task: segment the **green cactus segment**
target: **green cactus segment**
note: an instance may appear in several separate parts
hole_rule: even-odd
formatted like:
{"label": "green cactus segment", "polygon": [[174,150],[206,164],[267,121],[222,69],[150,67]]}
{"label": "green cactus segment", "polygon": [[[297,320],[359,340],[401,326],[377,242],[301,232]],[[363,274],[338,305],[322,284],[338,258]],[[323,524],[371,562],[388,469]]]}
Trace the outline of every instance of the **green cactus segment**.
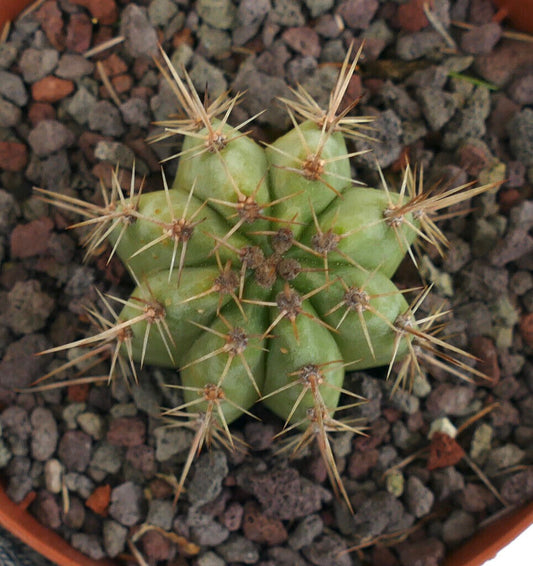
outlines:
{"label": "green cactus segment", "polygon": [[[344,378],[343,356],[330,330],[321,325],[319,316],[307,301],[303,306],[304,313],[298,315],[293,325],[287,318],[282,319],[273,330],[275,338],[269,347],[264,388],[264,403],[276,414],[284,419],[290,418],[291,424],[301,423],[300,428],[305,428],[309,409],[317,408],[317,395],[312,392],[305,374],[305,368],[318,371],[323,377],[324,383],[318,387],[319,395],[325,406],[332,414],[337,407]],[[272,317],[276,317],[273,311]]]}
{"label": "green cactus segment", "polygon": [[[184,248],[184,266],[195,266],[210,263],[215,264],[215,258],[210,256],[213,250],[213,237],[223,239],[231,228],[218,213],[193,195],[188,195],[180,191],[170,190],[153,192],[141,196],[137,206],[138,218],[133,218],[125,230],[121,233],[121,226],[118,222],[108,238],[113,247],[117,244],[117,254],[134,274],[138,280],[147,275],[166,269],[169,275],[170,268],[177,269],[180,263],[181,255]],[[240,234],[234,234],[228,240],[228,244],[237,248],[243,247],[250,242]],[[219,250],[221,262],[225,262],[233,256],[227,247],[220,246]],[[126,202],[131,205],[131,199]]]}
{"label": "green cactus segment", "polygon": [[[399,202],[399,195],[372,188],[353,188],[343,193],[343,199],[335,199],[317,219],[323,233],[330,231],[338,237],[337,248],[345,257],[344,261],[351,261],[369,271],[377,269],[390,278],[394,273],[418,234],[409,224],[418,225],[410,213],[394,224],[387,222],[386,213]],[[313,240],[317,233],[316,227],[312,224],[304,232],[301,239],[303,244],[313,248]],[[334,260],[343,262],[343,256],[335,253]],[[297,252],[296,257],[303,257],[303,252]]]}
{"label": "green cactus segment", "polygon": [[[220,148],[215,151],[209,151],[206,147],[208,133],[206,129],[202,130],[195,136],[186,136],[183,145],[183,155],[179,163],[173,187],[188,195],[192,187],[195,186],[195,195],[200,199],[206,201],[225,218],[230,219],[232,226],[238,222],[239,217],[237,209],[228,205],[237,203],[244,197],[252,197],[256,204],[270,204],[270,196],[268,176],[268,164],[264,150],[252,140],[230,126],[224,126],[222,130],[225,136],[221,143]],[[269,222],[259,220],[254,223],[254,230],[268,230]],[[247,226],[241,231],[246,234]]]}
{"label": "green cactus segment", "polygon": [[291,226],[295,236],[299,235],[306,224],[313,221],[310,203],[317,215],[351,184],[351,170],[345,142],[341,134],[335,133],[326,137],[323,131],[312,122],[304,122],[274,142],[267,150],[267,156],[271,165],[270,174],[271,187],[274,199],[286,199],[275,206],[275,214],[278,218],[299,223]]}
{"label": "green cactus segment", "polygon": [[[409,307],[403,295],[391,281],[379,271],[371,273],[361,271],[349,265],[335,270],[335,274],[339,279],[326,289],[309,299],[318,313],[319,317],[338,331],[332,334],[340,349],[347,370],[360,370],[389,364],[396,349],[399,358],[407,353],[406,338],[402,338],[396,348],[397,333],[394,328],[394,323],[399,315],[406,313]],[[297,283],[298,288],[305,292],[315,289],[323,283],[323,275],[314,271],[300,274]]]}
{"label": "green cactus segment", "polygon": [[205,411],[207,402],[195,403],[201,396],[201,390],[210,384],[219,385],[223,392],[224,398],[220,405],[225,420],[228,425],[258,401],[263,387],[265,367],[266,340],[261,337],[266,325],[266,311],[251,306],[245,309],[246,321],[236,304],[232,303],[220,312],[220,316],[202,334],[182,359],[181,379],[184,387],[184,399],[194,411]]}
{"label": "green cactus segment", "polygon": [[[143,318],[131,326],[133,334],[132,341],[133,356],[136,361],[167,367],[176,367],[203,331],[188,321],[193,320],[198,324],[209,325],[216,316],[217,308],[227,303],[230,299],[230,295],[221,295],[215,292],[210,292],[220,272],[216,267],[184,268],[182,282],[179,288],[168,283],[168,273],[164,271],[149,276],[135,289],[118,317],[120,321],[134,320],[140,317],[150,306],[161,314],[154,322]],[[145,346],[146,336],[148,336],[147,345]],[[164,328],[168,328],[168,334]]]}

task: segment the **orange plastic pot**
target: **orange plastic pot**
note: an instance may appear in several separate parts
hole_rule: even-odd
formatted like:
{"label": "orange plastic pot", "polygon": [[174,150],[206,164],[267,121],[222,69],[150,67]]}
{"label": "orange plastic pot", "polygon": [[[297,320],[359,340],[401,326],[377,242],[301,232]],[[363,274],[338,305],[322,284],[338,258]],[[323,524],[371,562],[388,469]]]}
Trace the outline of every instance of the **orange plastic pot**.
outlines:
{"label": "orange plastic pot", "polygon": [[19,504],[11,502],[0,483],[0,525],[19,539],[58,566],[116,566],[116,564],[108,560],[94,560],[84,555],[76,550],[57,534],[37,521],[27,510],[27,506],[31,503],[31,497]]}
{"label": "orange plastic pot", "polygon": [[496,6],[500,8],[500,11],[497,15],[499,20],[500,19],[508,18],[514,27],[519,30],[531,33],[533,33],[533,0],[493,0]]}
{"label": "orange plastic pot", "polygon": [[21,12],[35,0],[0,0],[0,30],[2,29],[4,24],[9,21],[13,21],[19,14]]}

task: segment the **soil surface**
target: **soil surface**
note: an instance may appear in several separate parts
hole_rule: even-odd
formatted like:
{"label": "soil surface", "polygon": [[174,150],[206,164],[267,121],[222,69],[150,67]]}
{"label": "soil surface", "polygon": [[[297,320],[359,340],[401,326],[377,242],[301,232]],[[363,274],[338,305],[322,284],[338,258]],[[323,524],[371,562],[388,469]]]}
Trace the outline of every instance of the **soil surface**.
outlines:
{"label": "soil surface", "polygon": [[[86,554],[134,564],[137,551],[149,565],[373,566],[434,566],[493,515],[533,498],[533,196],[533,44],[531,36],[517,36],[497,15],[490,0],[434,0],[426,13],[423,1],[334,0],[138,0],[46,0],[14,24],[0,50],[0,469],[15,502],[35,493],[31,512]],[[370,400],[349,415],[365,419],[368,435],[337,434],[333,440],[335,457],[355,513],[334,496],[318,451],[311,449],[295,460],[278,453],[274,437],[284,424],[265,410],[260,423],[244,417],[231,427],[250,447],[243,454],[214,449],[197,458],[177,507],[173,504],[175,487],[192,437],[188,430],[163,427],[159,409],[179,402],[174,393],[162,385],[176,376],[174,371],[147,366],[139,371],[139,385],[129,389],[123,383],[76,385],[39,393],[17,392],[66,361],[66,353],[36,357],[36,352],[87,336],[90,330],[85,308],[98,299],[96,289],[126,297],[133,286],[120,262],[104,249],[99,257],[83,263],[82,233],[66,229],[80,217],[48,206],[31,191],[36,186],[91,200],[98,198],[98,178],[109,184],[112,168],[119,162],[126,188],[134,159],[138,182],[146,175],[148,188],[161,189],[160,161],[176,150],[171,143],[148,144],[158,122],[177,110],[174,95],[152,62],[160,43],[176,66],[185,65],[200,92],[247,91],[231,120],[238,124],[264,108],[270,109],[250,125],[254,139],[270,142],[290,127],[282,104],[274,100],[301,84],[324,104],[349,45],[365,43],[358,74],[350,83],[346,103],[359,99],[356,114],[375,116],[373,142],[355,142],[354,151],[371,145],[374,153],[354,158],[354,176],[372,186],[377,183],[376,160],[393,182],[407,160],[423,168],[428,187],[439,180],[445,187],[476,181],[500,185],[467,203],[468,213],[446,216],[441,225],[451,244],[444,259],[433,249],[424,250],[420,262],[423,279],[434,284],[425,310],[441,303],[452,309],[445,330],[452,343],[478,357],[477,368],[491,378],[470,384],[434,367],[416,380],[413,389],[392,395],[385,368],[348,375],[345,386]],[[419,284],[420,278],[410,261],[405,261],[394,278],[402,286]],[[169,179],[176,166],[171,160],[166,169]]]}

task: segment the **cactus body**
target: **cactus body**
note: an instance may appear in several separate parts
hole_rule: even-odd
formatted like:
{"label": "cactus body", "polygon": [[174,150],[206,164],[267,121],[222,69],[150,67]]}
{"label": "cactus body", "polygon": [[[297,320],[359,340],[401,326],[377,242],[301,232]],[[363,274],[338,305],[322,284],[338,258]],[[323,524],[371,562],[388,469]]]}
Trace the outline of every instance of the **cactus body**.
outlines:
{"label": "cactus body", "polygon": [[[464,353],[446,345],[431,328],[441,311],[417,320],[415,315],[426,292],[409,304],[391,278],[418,236],[439,248],[446,240],[434,222],[436,211],[488,189],[462,187],[440,195],[424,194],[412,172],[407,168],[399,194],[389,190],[383,177],[379,188],[360,187],[351,177],[350,158],[344,137],[357,135],[353,120],[338,110],[355,64],[350,64],[348,53],[327,110],[322,111],[298,90],[295,102],[286,101],[294,128],[265,149],[225,121],[235,100],[219,100],[205,108],[196,93],[171,70],[166,79],[175,81],[190,117],[169,132],[185,135],[174,183],[160,191],[136,195],[124,196],[116,174],[112,192],[102,209],[43,190],[44,199],[86,216],[93,230],[86,239],[91,252],[107,239],[129,270],[137,286],[118,314],[103,297],[112,321],[90,311],[102,330],[96,337],[79,341],[73,345],[109,344],[114,341],[112,370],[147,363],[180,369],[184,403],[167,411],[167,416],[196,419],[197,433],[178,487],[181,491],[193,456],[205,442],[225,438],[226,446],[234,445],[227,425],[261,401],[285,421],[285,428],[298,428],[306,438],[316,436],[334,486],[350,504],[336,470],[326,431],[357,430],[334,416],[342,394],[357,397],[343,388],[345,371],[387,365],[399,365],[398,382],[412,381],[422,363],[434,362],[463,377],[477,371],[449,355]],[[129,363],[114,363],[125,357]]]}

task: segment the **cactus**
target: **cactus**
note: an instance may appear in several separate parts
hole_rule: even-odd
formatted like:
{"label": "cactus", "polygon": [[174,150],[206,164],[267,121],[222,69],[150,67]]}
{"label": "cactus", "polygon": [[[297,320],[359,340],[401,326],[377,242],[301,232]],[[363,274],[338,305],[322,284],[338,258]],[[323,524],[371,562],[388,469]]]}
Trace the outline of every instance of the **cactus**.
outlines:
{"label": "cactus", "polygon": [[[358,424],[337,415],[363,400],[343,387],[345,372],[388,365],[388,378],[396,371],[395,387],[411,384],[421,365],[435,365],[467,380],[480,375],[467,354],[439,338],[441,310],[417,318],[417,312],[429,289],[420,290],[411,304],[390,279],[407,253],[416,262],[415,241],[433,245],[442,252],[448,242],[436,223],[440,210],[481,193],[490,187],[463,186],[446,192],[424,191],[421,176],[407,166],[399,192],[391,192],[381,171],[379,187],[369,189],[352,178],[346,139],[368,135],[363,126],[369,119],[347,115],[352,108],[342,109],[342,101],[357,62],[349,50],[326,109],[322,109],[302,87],[295,89],[291,100],[284,100],[293,129],[264,148],[245,135],[246,122],[234,128],[227,121],[239,97],[222,96],[204,105],[185,72],[182,79],[163,52],[159,69],[172,87],[185,118],[166,121],[160,139],[178,135],[184,137],[175,179],[170,187],[163,172],[164,190],[152,192],[135,191],[133,174],[129,196],[122,190],[118,171],[113,172],[111,193],[103,188],[100,206],[38,188],[41,198],[85,218],[75,226],[86,228],[84,243],[90,257],[107,242],[125,264],[136,286],[128,299],[99,295],[106,312],[90,309],[88,313],[99,333],[47,352],[82,346],[90,350],[47,375],[45,379],[82,361],[107,354],[111,359],[110,380],[118,374],[137,380],[136,364],[153,364],[179,369],[180,379],[169,386],[181,388],[183,404],[165,411],[164,416],[196,431],[179,483],[177,496],[182,491],[195,454],[214,441],[235,448],[229,425],[260,401],[286,422],[282,431],[299,433],[289,444],[296,452],[316,438],[335,491],[350,502],[337,471],[328,435],[336,431],[359,431]],[[349,404],[338,407],[342,393]]]}

